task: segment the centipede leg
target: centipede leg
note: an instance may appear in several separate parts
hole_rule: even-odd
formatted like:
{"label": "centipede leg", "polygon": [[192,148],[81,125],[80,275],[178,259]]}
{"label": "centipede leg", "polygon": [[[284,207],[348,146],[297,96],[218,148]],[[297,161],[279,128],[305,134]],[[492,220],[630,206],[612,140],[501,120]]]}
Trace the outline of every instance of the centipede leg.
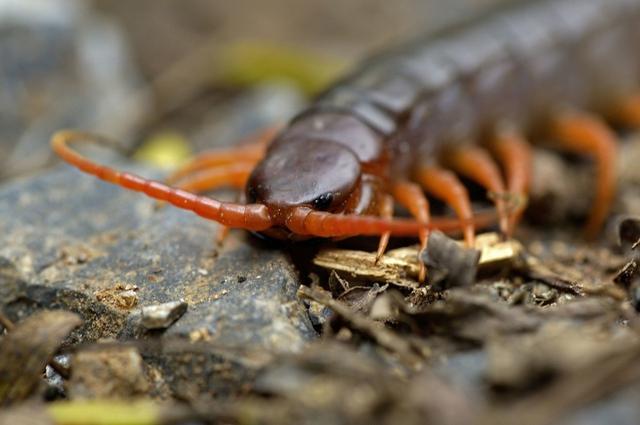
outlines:
{"label": "centipede leg", "polygon": [[503,234],[508,234],[509,221],[505,201],[505,184],[500,171],[496,163],[484,149],[472,146],[466,146],[447,150],[443,158],[446,165],[454,171],[476,182],[488,191],[495,204],[499,217],[499,222],[500,228]]}
{"label": "centipede leg", "polygon": [[593,238],[597,235],[610,209],[616,189],[616,162],[617,150],[616,137],[603,120],[596,116],[584,112],[566,111],[555,116],[552,122],[552,135],[562,148],[575,153],[590,155],[596,163],[596,192],[593,206],[584,231],[588,237]]}
{"label": "centipede leg", "polygon": [[450,205],[459,217],[469,223],[463,227],[464,237],[465,241],[468,246],[473,246],[475,241],[475,230],[472,221],[473,215],[470,201],[468,193],[462,182],[458,179],[454,173],[435,166],[421,166],[416,171],[415,178],[424,189],[428,193]]}
{"label": "centipede leg", "polygon": [[[223,187],[230,187],[239,189],[243,187],[255,164],[247,162],[241,162],[236,164],[223,165],[217,166],[207,170],[199,171],[195,171],[185,175],[173,182],[174,187],[196,193],[200,193]],[[160,201],[159,205],[163,205]]]}
{"label": "centipede leg", "polygon": [[233,164],[239,162],[246,162],[254,164],[261,160],[264,156],[268,143],[272,140],[279,128],[274,126],[260,132],[252,136],[247,140],[248,144],[242,145],[236,148],[222,149],[212,150],[200,153],[185,165],[181,167],[170,176],[167,181],[172,183],[194,172],[218,166]]}
{"label": "centipede leg", "polygon": [[[379,211],[380,216],[384,218],[393,218],[393,197],[389,195],[383,195],[380,200]],[[378,246],[375,262],[377,265],[377,263],[383,255],[386,250],[391,234],[390,232],[386,232],[381,235]]]}
{"label": "centipede leg", "polygon": [[186,164],[177,170],[168,177],[167,182],[172,184],[192,174],[207,169],[213,169],[216,167],[225,167],[239,162],[244,163],[249,163],[255,165],[264,155],[264,149],[259,146],[249,146],[240,148],[216,151],[208,151],[200,153]]}
{"label": "centipede leg", "polygon": [[[405,181],[400,181],[393,184],[393,195],[397,202],[404,206],[419,223],[427,225],[429,223],[430,213],[429,203],[422,190],[417,184]],[[426,227],[419,231],[420,249],[419,258],[421,257],[422,251],[426,248],[429,232]],[[420,267],[418,281],[424,282],[426,275],[426,268],[423,262],[419,261]]]}
{"label": "centipede leg", "polygon": [[196,192],[202,192],[223,187],[243,188],[250,174],[254,167],[254,164],[249,162],[239,162],[241,163],[225,165],[186,175],[182,178],[176,181],[175,186],[181,189]]}
{"label": "centipede leg", "polygon": [[625,126],[636,128],[640,128],[640,92],[638,92],[621,99],[613,108],[613,119]]}
{"label": "centipede leg", "polygon": [[532,174],[532,156],[531,147],[520,132],[513,128],[503,127],[496,130],[493,140],[489,143],[489,147],[501,164],[505,172],[508,196],[506,201],[508,205],[509,221],[507,235],[511,235],[525,208],[527,196]]}

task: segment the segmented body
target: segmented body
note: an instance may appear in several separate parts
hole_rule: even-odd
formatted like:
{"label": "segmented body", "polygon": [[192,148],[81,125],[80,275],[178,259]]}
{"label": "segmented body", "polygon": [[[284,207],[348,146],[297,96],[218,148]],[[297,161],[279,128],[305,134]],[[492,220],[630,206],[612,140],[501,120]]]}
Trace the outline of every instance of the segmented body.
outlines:
{"label": "segmented body", "polygon": [[[386,143],[393,152],[394,163],[404,156],[416,158],[416,153],[432,154],[444,145],[479,140],[499,122],[510,122],[529,134],[545,123],[557,107],[569,106],[603,112],[621,97],[637,90],[640,82],[640,2],[636,0],[552,0],[530,4],[495,14],[471,24],[460,30],[455,29],[414,43],[366,62],[352,74],[329,89],[293,121],[281,137],[288,137],[288,133],[305,133],[307,138],[330,138],[356,151],[363,162],[371,160],[374,151]],[[342,128],[339,134],[331,129],[346,116],[355,117],[357,121],[351,121],[349,130]],[[312,123],[325,120],[326,130],[311,131]],[[356,133],[356,128],[366,126],[370,133],[363,129]],[[326,116],[337,111],[341,117]],[[296,137],[303,143],[304,137]]]}
{"label": "segmented body", "polygon": [[[599,161],[598,178],[604,181],[597,190],[600,201],[609,204],[613,187],[611,162],[615,152],[606,127],[590,118],[560,117],[565,110],[588,111],[607,115],[614,112],[623,99],[639,91],[640,76],[640,0],[549,0],[521,5],[486,16],[476,22],[425,38],[365,62],[355,72],[328,89],[279,133],[250,173],[239,172],[249,205],[244,207],[201,197],[92,164],[67,148],[65,142],[81,138],[66,133],[54,140],[54,147],[65,159],[102,178],[167,201],[232,227],[242,227],[279,238],[296,238],[300,236],[347,236],[359,234],[418,234],[422,229],[455,226],[428,217],[428,204],[407,184],[419,169],[451,156],[461,169],[475,175],[475,167],[486,166],[476,177],[488,187],[502,187],[484,154],[464,155],[465,147],[491,138],[503,128],[515,129],[518,134],[541,135],[552,126],[565,149],[591,154]],[[429,187],[430,178],[458,191],[453,200],[465,197],[452,177],[436,168],[422,170],[422,180],[428,192],[439,193],[438,183]],[[385,197],[391,193],[415,215],[417,221],[371,217],[390,209]],[[229,163],[212,153],[182,170],[180,177],[194,182],[194,174]],[[507,173],[519,181],[517,168],[527,161],[520,146],[505,158],[520,158],[520,163]],[[456,211],[466,226],[470,226],[465,202],[458,202]],[[210,175],[199,181],[211,183],[206,188],[219,187],[224,180]],[[591,218],[592,227],[600,226],[606,206]],[[205,185],[185,184],[181,187],[203,189]],[[525,191],[525,183],[514,185]],[[240,152],[239,161],[249,158]]]}

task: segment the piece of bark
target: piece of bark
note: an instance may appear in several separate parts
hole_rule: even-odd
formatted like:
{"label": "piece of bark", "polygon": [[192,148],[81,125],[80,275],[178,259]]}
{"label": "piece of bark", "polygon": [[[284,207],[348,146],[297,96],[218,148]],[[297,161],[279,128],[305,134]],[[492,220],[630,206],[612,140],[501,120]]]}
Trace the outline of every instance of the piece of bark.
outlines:
{"label": "piece of bark", "polygon": [[[319,252],[313,260],[315,265],[337,272],[341,276],[345,277],[348,281],[388,283],[400,287],[414,289],[420,286],[417,280],[419,270],[418,255],[419,251],[417,246],[409,246],[388,251],[376,264],[376,254],[371,252],[340,249],[326,249]],[[522,245],[514,240],[502,241],[496,233],[479,234],[476,240],[476,247],[480,252],[478,263],[478,271],[482,273],[498,270],[507,267],[516,262],[523,250]],[[461,245],[457,240],[454,244]],[[432,282],[428,278],[428,283]]]}

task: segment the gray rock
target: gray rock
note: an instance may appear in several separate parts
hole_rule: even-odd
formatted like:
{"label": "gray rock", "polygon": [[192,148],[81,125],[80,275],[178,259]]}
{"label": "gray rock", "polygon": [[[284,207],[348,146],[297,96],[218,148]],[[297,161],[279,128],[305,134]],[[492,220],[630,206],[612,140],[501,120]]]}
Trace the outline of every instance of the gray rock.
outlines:
{"label": "gray rock", "polygon": [[140,194],[128,192],[64,166],[49,173],[0,187],[0,305],[14,321],[40,308],[72,310],[83,316],[84,326],[74,334],[72,341],[90,341],[106,337],[128,338],[157,335],[139,335],[140,308],[183,299],[190,307],[164,334],[162,338],[205,341],[218,347],[240,349],[248,351],[289,352],[298,350],[316,336],[305,309],[296,295],[298,284],[296,271],[285,250],[268,247],[243,231],[232,231],[222,248],[217,248],[214,239],[218,226],[188,212],[169,207],[157,209],[153,201]]}

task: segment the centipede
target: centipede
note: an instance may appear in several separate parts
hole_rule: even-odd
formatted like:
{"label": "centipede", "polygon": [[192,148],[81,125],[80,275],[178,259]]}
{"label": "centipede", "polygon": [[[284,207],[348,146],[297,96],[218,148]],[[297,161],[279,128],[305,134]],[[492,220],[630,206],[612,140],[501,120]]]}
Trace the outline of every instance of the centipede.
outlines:
{"label": "centipede", "polygon": [[[465,243],[472,246],[478,226],[496,225],[505,236],[511,235],[522,216],[532,176],[532,146],[540,140],[562,151],[590,158],[594,165],[593,203],[584,228],[589,238],[596,237],[608,215],[615,195],[617,138],[614,126],[640,128],[640,0],[539,0],[504,7],[472,21],[417,39],[365,60],[350,73],[325,90],[281,129],[265,131],[251,143],[228,149],[201,152],[162,183],[95,163],[69,146],[81,142],[101,143],[102,139],[91,134],[69,130],[57,132],[52,139],[52,149],[67,162],[98,178],[190,211],[229,228],[241,228],[272,238],[296,241],[313,237],[340,238],[362,235],[379,236],[378,256],[382,256],[391,236],[416,237],[424,250],[432,229],[462,232]],[[493,213],[474,213],[465,178],[485,190]],[[238,188],[245,202],[223,202],[203,194],[221,187]],[[430,198],[449,206],[456,217],[436,217],[430,215]],[[403,206],[410,218],[394,217],[394,205]]]}

